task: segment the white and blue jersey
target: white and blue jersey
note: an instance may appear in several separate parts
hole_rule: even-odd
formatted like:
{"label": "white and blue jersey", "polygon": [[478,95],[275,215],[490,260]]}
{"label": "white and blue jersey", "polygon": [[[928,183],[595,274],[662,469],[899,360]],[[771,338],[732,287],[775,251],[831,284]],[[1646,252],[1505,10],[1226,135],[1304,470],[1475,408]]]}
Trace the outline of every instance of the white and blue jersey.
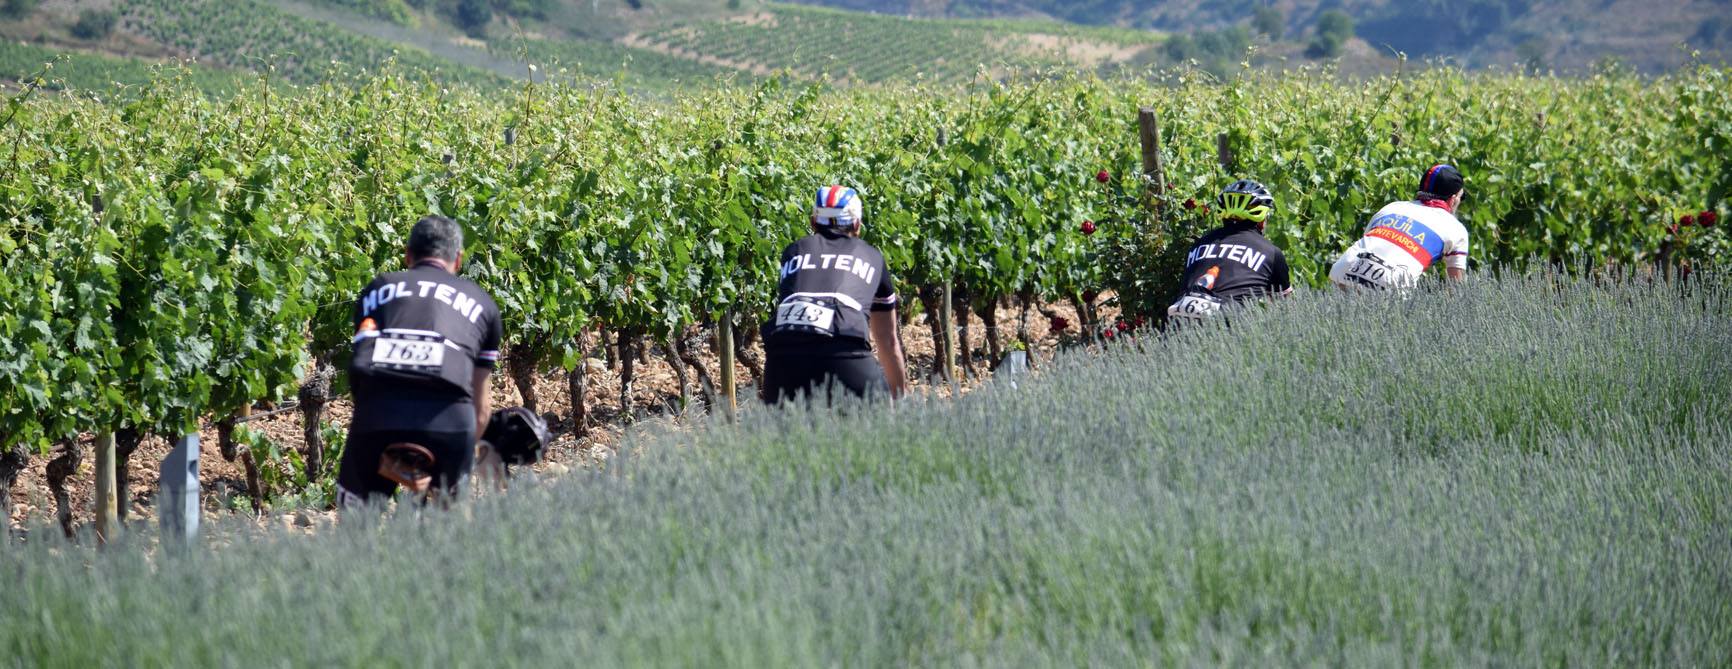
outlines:
{"label": "white and blue jersey", "polygon": [[1393,287],[1413,282],[1430,266],[1440,261],[1448,268],[1466,270],[1469,250],[1469,236],[1465,227],[1448,209],[1417,201],[1402,201],[1389,204],[1375,214],[1367,226],[1364,236],[1349,248],[1332,267],[1330,277],[1336,283],[1348,286]]}

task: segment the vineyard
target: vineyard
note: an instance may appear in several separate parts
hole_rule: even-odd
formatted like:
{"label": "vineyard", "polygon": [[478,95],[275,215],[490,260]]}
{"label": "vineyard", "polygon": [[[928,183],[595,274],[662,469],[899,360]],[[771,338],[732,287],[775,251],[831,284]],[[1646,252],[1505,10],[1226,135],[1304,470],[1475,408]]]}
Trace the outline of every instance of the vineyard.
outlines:
{"label": "vineyard", "polygon": [[[8,78],[22,80],[34,74],[41,73],[44,88],[56,90],[108,91],[112,86],[135,87],[152,84],[165,77],[181,78],[183,84],[212,95],[224,95],[237,90],[250,74],[189,64],[177,68],[137,58],[123,58],[92,54],[58,52],[47,48],[0,41],[0,72]],[[51,62],[53,67],[43,67]]]}
{"label": "vineyard", "polygon": [[319,4],[339,8],[365,16],[385,20],[399,25],[412,26],[416,21],[414,10],[411,5],[403,0],[312,0]]}
{"label": "vineyard", "polygon": [[677,90],[683,86],[696,85],[707,87],[717,79],[729,79],[741,83],[749,82],[753,76],[748,72],[670,55],[651,49],[637,48],[605,41],[532,39],[500,42],[494,49],[499,55],[524,59],[554,72],[565,68],[583,80],[605,80],[619,77],[630,86],[657,92]]}
{"label": "vineyard", "polygon": [[605,468],[517,486],[449,513],[354,515],[315,530],[264,528],[234,515],[210,524],[195,551],[171,551],[137,531],[99,549],[48,535],[0,544],[0,656],[20,665],[50,667],[242,665],[531,666],[1549,666],[1704,667],[1732,662],[1732,413],[1732,288],[1724,274],[1699,274],[1685,286],[1637,276],[1574,278],[1538,268],[1508,268],[1450,290],[1429,290],[1404,303],[1320,291],[1247,313],[1231,326],[1144,337],[1060,359],[1016,387],[998,383],[954,401],[908,401],[891,410],[744,412],[736,424],[702,420],[689,429],[645,431]]}
{"label": "vineyard", "polygon": [[123,26],[177,51],[231,68],[263,71],[269,67],[286,80],[299,83],[312,83],[324,80],[334,71],[357,75],[373,71],[392,60],[403,70],[443,83],[467,83],[482,86],[500,86],[506,80],[492,73],[454,63],[414,48],[350,32],[338,26],[289,14],[262,0],[122,0]]}
{"label": "vineyard", "polygon": [[787,70],[808,78],[829,77],[861,84],[924,78],[936,82],[968,81],[983,68],[992,71],[1023,67],[1091,68],[1104,63],[1127,60],[1155,42],[1153,34],[1016,21],[954,21],[902,18],[773,3],[754,15],[675,23],[638,37],[636,41],[689,59],[727,63],[736,68],[763,72]]}
{"label": "vineyard", "polygon": [[[1534,258],[1571,267],[1710,269],[1725,264],[1728,235],[1712,221],[1726,211],[1732,107],[1722,103],[1732,71],[1704,68],[1656,80],[1612,73],[1576,80],[1431,71],[1343,86],[1323,77],[1250,75],[1221,85],[1184,76],[1148,83],[1091,79],[849,89],[767,82],[642,101],[604,87],[522,86],[502,95],[388,74],[355,87],[331,84],[281,91],[260,80],[221,100],[163,84],[120,106],[73,99],[14,100],[3,127],[11,165],[0,181],[0,445],[20,458],[88,433],[176,434],[286,396],[342,367],[354,289],[399,260],[406,226],[430,211],[454,217],[470,230],[466,273],[495,295],[506,316],[509,376],[535,401],[524,380],[548,369],[581,370],[602,331],[626,353],[653,343],[677,352],[696,327],[732,322],[746,337],[773,297],[776,254],[805,228],[807,191],[818,183],[851,183],[867,198],[867,239],[882,249],[910,307],[904,316],[933,311],[948,286],[965,325],[977,311],[996,351],[1015,346],[1016,323],[996,323],[994,304],[1076,303],[1089,336],[1113,326],[1095,313],[1102,294],[1113,294],[1127,325],[1159,316],[1179,266],[1172,254],[1209,220],[1205,202],[1234,175],[1253,175],[1271,186],[1279,204],[1268,236],[1286,251],[1297,280],[1315,286],[1373,209],[1411,193],[1416,166],[1449,159],[1468,176],[1466,221],[1479,271]],[[1164,180],[1141,177],[1136,109],[1150,104],[1163,129]],[[307,467],[320,471],[316,441]]]}

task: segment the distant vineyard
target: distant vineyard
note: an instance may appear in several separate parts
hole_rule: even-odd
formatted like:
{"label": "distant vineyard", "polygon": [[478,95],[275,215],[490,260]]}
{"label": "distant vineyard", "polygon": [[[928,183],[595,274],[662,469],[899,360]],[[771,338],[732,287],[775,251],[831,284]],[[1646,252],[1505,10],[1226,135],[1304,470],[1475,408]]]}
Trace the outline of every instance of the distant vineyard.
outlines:
{"label": "distant vineyard", "polygon": [[366,16],[384,20],[401,25],[409,26],[416,23],[413,11],[405,0],[310,0],[315,3],[354,12]]}
{"label": "distant vineyard", "polygon": [[287,13],[261,0],[124,0],[119,4],[125,13],[123,25],[173,49],[230,67],[260,70],[270,67],[289,81],[307,84],[321,80],[333,71],[355,73],[376,71],[380,64],[393,59],[405,70],[446,83],[463,82],[480,85],[502,85],[506,80],[491,73],[457,64],[411,47],[353,33],[333,25]]}
{"label": "distant vineyard", "polygon": [[751,73],[665,54],[657,51],[592,40],[517,40],[500,42],[495,50],[502,56],[525,59],[551,71],[562,68],[585,79],[609,79],[621,74],[629,87],[660,91],[673,90],[682,84],[709,83],[719,78],[729,78],[739,82],[751,81]]}
{"label": "distant vineyard", "polygon": [[967,81],[983,68],[997,73],[1007,68],[1091,66],[1115,59],[1124,59],[1157,39],[1152,34],[1024,22],[972,22],[902,18],[789,5],[772,5],[758,14],[726,19],[677,23],[641,37],[645,42],[686,58],[715,60],[745,69],[791,71],[807,77],[827,76],[838,80],[871,83],[922,77],[930,81]]}
{"label": "distant vineyard", "polygon": [[[1127,274],[1108,252],[1123,242],[1157,236],[1172,244],[1210,221],[1201,206],[1233,177],[1248,174],[1271,185],[1278,203],[1268,236],[1286,250],[1299,282],[1315,285],[1377,206],[1412,193],[1418,167],[1447,159],[1468,175],[1465,210],[1478,271],[1533,257],[1569,264],[1647,264],[1665,254],[1699,268],[1723,264],[1729,251],[1723,227],[1675,226],[1682,214],[1711,210],[1723,217],[1732,187],[1732,107],[1723,103],[1732,70],[1707,69],[1656,79],[1611,74],[1580,80],[1436,72],[1343,85],[1325,78],[1252,76],[1229,84],[1077,80],[857,89],[813,87],[702,88],[661,101],[635,100],[608,88],[540,86],[503,94],[382,77],[360,87],[319,85],[289,95],[254,85],[219,103],[163,85],[124,107],[63,98],[31,100],[1,129],[12,166],[0,178],[0,446],[30,445],[129,426],[168,434],[281,393],[303,376],[308,358],[324,358],[347,346],[351,295],[376,271],[400,263],[403,231],[429,211],[453,216],[470,230],[466,272],[499,298],[514,366],[572,368],[581,361],[580,334],[604,327],[626,338],[665,338],[728,313],[756,319],[773,299],[776,253],[805,229],[810,190],[827,182],[856,185],[866,199],[867,239],[881,248],[912,309],[945,283],[980,306],[1008,297],[1079,300],[1102,289],[1161,291],[1156,275]],[[1165,129],[1166,192],[1154,213],[1141,205],[1136,108],[1152,104]],[[1235,157],[1230,173],[1216,159],[1221,133]]]}
{"label": "distant vineyard", "polygon": [[[166,77],[174,77],[207,93],[218,94],[233,92],[250,73],[212,68],[189,64],[181,68],[146,60],[62,51],[10,42],[0,42],[0,78],[17,81],[41,72],[44,87],[50,89],[65,88],[104,91],[115,85],[138,86],[150,84]],[[52,67],[44,70],[44,66],[50,63]]]}

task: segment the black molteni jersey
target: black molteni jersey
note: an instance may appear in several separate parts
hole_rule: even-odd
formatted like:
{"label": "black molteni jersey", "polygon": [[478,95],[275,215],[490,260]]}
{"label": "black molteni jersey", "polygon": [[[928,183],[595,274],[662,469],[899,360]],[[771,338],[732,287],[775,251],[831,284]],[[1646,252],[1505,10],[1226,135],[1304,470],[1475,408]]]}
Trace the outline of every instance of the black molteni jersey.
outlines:
{"label": "black molteni jersey", "polygon": [[835,231],[826,230],[808,235],[787,247],[781,257],[778,304],[763,328],[764,339],[769,346],[788,349],[800,348],[814,352],[870,351],[869,311],[888,311],[895,308],[897,301],[892,278],[879,251],[860,239]]}
{"label": "black molteni jersey", "polygon": [[1291,290],[1289,267],[1281,250],[1277,248],[1251,223],[1231,223],[1201,236],[1187,255],[1180,294],[1207,293],[1226,300],[1240,301],[1287,293]]}
{"label": "black molteni jersey", "polygon": [[408,270],[384,274],[372,281],[357,298],[353,317],[355,333],[349,370],[357,401],[357,416],[365,409],[362,404],[372,397],[466,404],[473,400],[472,375],[477,367],[492,369],[498,358],[502,335],[501,315],[493,299],[472,281],[449,273],[433,263],[421,263]]}

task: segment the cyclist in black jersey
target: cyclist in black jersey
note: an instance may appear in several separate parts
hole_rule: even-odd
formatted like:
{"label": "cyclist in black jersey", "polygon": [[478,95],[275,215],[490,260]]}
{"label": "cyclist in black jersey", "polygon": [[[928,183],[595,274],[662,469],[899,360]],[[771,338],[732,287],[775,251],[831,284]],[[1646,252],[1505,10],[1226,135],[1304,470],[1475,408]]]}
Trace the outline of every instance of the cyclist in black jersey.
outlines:
{"label": "cyclist in black jersey", "polygon": [[462,262],[463,232],[456,222],[441,216],[429,216],[417,222],[410,233],[405,254],[406,270],[377,276],[358,296],[353,315],[355,334],[349,371],[355,406],[338,474],[338,506],[352,506],[393,495],[401,484],[421,493],[427,488],[450,493],[471,470],[476,442],[490,416],[489,377],[499,356],[502,333],[500,313],[493,299],[473,282],[455,275]]}
{"label": "cyclist in black jersey", "polygon": [[1227,304],[1288,294],[1292,291],[1289,268],[1283,253],[1262,234],[1274,207],[1273,197],[1264,186],[1252,180],[1238,180],[1223,191],[1217,203],[1223,223],[1220,227],[1200,237],[1188,253],[1179,296],[1168,310],[1169,319],[1199,320],[1212,316]]}
{"label": "cyclist in black jersey", "polygon": [[811,219],[812,233],[788,246],[781,256],[778,306],[763,327],[766,355],[763,397],[771,405],[810,392],[840,388],[857,397],[886,392],[899,397],[906,389],[906,372],[896,324],[897,299],[892,279],[881,252],[859,238],[863,223],[863,208],[859,194],[852,187],[828,186],[818,189]]}

